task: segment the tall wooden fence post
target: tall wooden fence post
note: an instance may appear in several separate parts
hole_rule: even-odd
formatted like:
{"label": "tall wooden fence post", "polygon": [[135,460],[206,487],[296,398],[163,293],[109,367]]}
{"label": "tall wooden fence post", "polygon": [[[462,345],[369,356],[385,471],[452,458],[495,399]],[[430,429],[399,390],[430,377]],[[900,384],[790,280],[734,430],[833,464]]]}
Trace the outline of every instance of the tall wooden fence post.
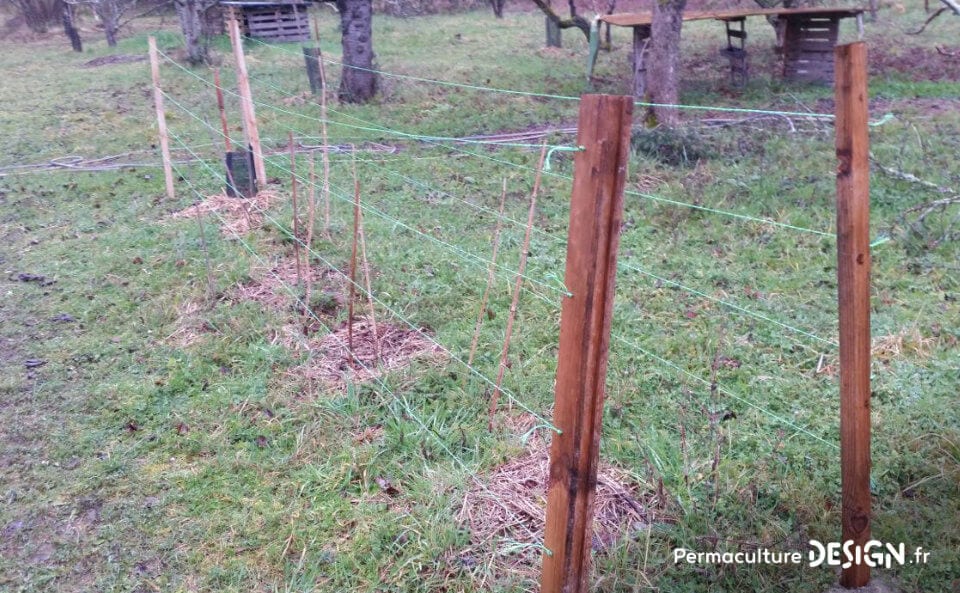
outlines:
{"label": "tall wooden fence post", "polygon": [[228,23],[229,34],[237,70],[237,84],[241,107],[244,133],[247,145],[253,154],[253,159],[256,176],[262,183],[266,183],[266,177],[252,94],[250,87],[243,46],[235,10],[231,8]]}
{"label": "tall wooden fence post", "polygon": [[165,116],[165,110],[163,96],[160,83],[159,60],[155,37],[149,36],[148,42],[154,97],[158,126],[158,133],[160,142],[167,197],[172,201],[175,196],[174,183],[169,146],[169,142]]}
{"label": "tall wooden fence post", "polygon": [[555,394],[554,424],[561,434],[554,434],[551,447],[542,585],[542,593],[584,593],[588,590],[593,516],[610,328],[613,306],[617,251],[622,220],[623,196],[629,150],[633,98],[628,96],[584,95],[580,103],[578,143],[585,150],[576,153],[565,277],[565,285],[572,295],[563,300]]}
{"label": "tall wooden fence post", "polygon": [[[871,341],[870,316],[869,175],[869,148],[866,44],[861,42],[836,47],[835,95],[836,99],[836,153],[839,161],[837,173],[837,237],[840,358],[840,412],[842,515],[842,538],[844,542],[852,540],[860,551],[870,538],[871,505],[870,482],[870,371]],[[870,581],[870,567],[860,562],[842,570],[840,584],[847,588],[863,587]]]}

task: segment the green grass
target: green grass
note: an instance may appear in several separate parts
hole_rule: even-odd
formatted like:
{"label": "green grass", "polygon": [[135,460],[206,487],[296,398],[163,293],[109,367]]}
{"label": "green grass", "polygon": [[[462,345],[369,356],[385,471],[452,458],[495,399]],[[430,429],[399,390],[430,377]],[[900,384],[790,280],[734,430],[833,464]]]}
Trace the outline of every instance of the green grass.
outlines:
{"label": "green grass", "polygon": [[[95,41],[83,55],[70,54],[60,38],[1,46],[0,264],[4,271],[0,304],[0,426],[3,440],[0,519],[0,589],[14,591],[512,591],[535,589],[537,570],[508,557],[511,541],[478,542],[458,519],[466,491],[524,448],[524,434],[505,421],[525,408],[550,418],[572,165],[569,154],[555,153],[543,184],[505,385],[516,398],[501,398],[501,427],[486,431],[489,386],[453,358],[466,358],[485,281],[502,180],[509,184],[499,264],[474,367],[487,378],[496,375],[536,162],[534,150],[419,143],[377,129],[446,137],[575,124],[576,101],[505,95],[384,76],[380,98],[369,106],[331,105],[331,143],[394,147],[396,151],[359,153],[365,229],[380,322],[423,327],[453,355],[442,362],[419,361],[367,383],[336,390],[305,378],[299,369],[320,354],[283,346],[296,309],[295,286],[276,309],[236,298],[236,287],[264,277],[272,263],[291,256],[287,133],[318,144],[320,110],[309,101],[299,46],[246,46],[260,125],[277,196],[263,225],[236,239],[220,234],[218,217],[171,219],[169,215],[222,187],[216,105],[208,69],[162,68],[164,88],[186,110],[167,102],[169,129],[206,162],[178,163],[177,201],[163,198],[147,62],[81,67],[94,57],[145,53],[148,32],[171,54],[181,43],[167,21],[139,21],[114,53]],[[832,126],[795,116],[763,119],[714,110],[685,112],[685,138],[706,157],[698,163],[664,164],[649,147],[630,161],[601,456],[632,476],[641,498],[662,492],[651,523],[596,553],[594,583],[598,591],[822,591],[836,578],[831,568],[673,566],[672,548],[725,551],[758,547],[807,551],[806,540],[837,541],[840,520],[834,240],[832,233],[835,163]],[[875,538],[929,549],[931,562],[883,571],[905,591],[950,591],[960,580],[958,412],[958,240],[940,240],[957,207],[912,228],[903,211],[944,195],[876,168],[872,172],[872,235],[892,238],[873,251],[873,334],[879,346],[873,368]],[[541,17],[517,14],[495,23],[485,12],[411,19],[376,19],[377,66],[390,73],[573,97],[584,91],[585,42],[568,31],[563,51],[542,51]],[[885,71],[871,77],[872,119],[891,112],[896,118],[870,130],[876,163],[944,187],[960,187],[958,82],[923,82],[912,72]],[[770,27],[751,22],[754,76],[746,89],[731,89],[717,51],[721,29],[715,22],[685,25],[683,103],[830,113],[831,89],[787,84],[774,77]],[[350,253],[352,165],[349,155],[332,156],[332,234],[315,242],[314,265],[347,270]],[[903,36],[924,17],[913,9],[902,15],[886,10],[866,34],[873,55],[950,45],[958,25],[944,16],[922,37]],[[614,51],[600,56],[596,91],[618,93],[627,90],[628,34],[615,30]],[[93,172],[12,169],[75,154],[90,158],[121,154],[128,167]],[[336,22],[321,13],[323,55],[339,59]],[[322,322],[336,327],[347,315],[328,292]],[[227,90],[234,84],[226,40],[216,40]],[[234,140],[241,138],[236,99],[227,95]],[[51,284],[18,281],[20,273],[42,274]],[[736,214],[741,218],[670,203],[663,199]],[[574,138],[556,133],[550,141],[568,146]],[[805,231],[743,219],[770,219]],[[191,153],[173,140],[178,160]],[[47,361],[28,372],[26,359]]]}

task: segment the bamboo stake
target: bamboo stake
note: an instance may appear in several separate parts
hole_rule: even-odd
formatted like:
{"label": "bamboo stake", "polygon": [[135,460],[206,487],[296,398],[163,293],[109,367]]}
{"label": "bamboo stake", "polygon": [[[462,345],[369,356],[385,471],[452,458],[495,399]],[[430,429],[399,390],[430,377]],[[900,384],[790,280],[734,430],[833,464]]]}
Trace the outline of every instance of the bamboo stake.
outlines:
{"label": "bamboo stake", "polygon": [[[467,363],[468,368],[472,367],[478,343],[484,315],[490,290],[495,278],[495,268],[497,259],[503,220],[503,216],[505,207],[506,191],[506,178],[504,178],[498,216],[493,238],[493,248],[490,267],[489,266],[486,286],[482,297]],[[463,386],[465,387],[469,374],[464,377]]]}
{"label": "bamboo stake", "polygon": [[358,246],[358,241],[360,210],[360,186],[357,174],[356,167],[355,151],[352,151],[354,155],[353,167],[354,189],[354,213],[352,250],[349,273],[350,275],[350,281],[348,305],[348,349],[355,363],[356,359],[353,347],[353,331],[354,303],[356,288],[356,265]]}
{"label": "bamboo stake", "polygon": [[304,333],[306,333],[311,307],[312,277],[313,275],[311,261],[312,244],[315,221],[315,204],[316,200],[315,171],[315,159],[312,153],[309,164],[308,224],[306,240],[306,255],[305,298],[307,311],[305,312],[304,325]]}
{"label": "bamboo stake", "polygon": [[300,238],[298,218],[299,213],[297,199],[297,182],[295,170],[295,150],[292,131],[288,133],[288,142],[290,158],[291,178],[291,192],[293,212],[293,219],[292,223],[293,231],[293,241],[296,264],[297,288],[299,289],[302,283],[301,257],[300,246]]}
{"label": "bamboo stake", "polygon": [[364,227],[363,226],[363,214],[359,211],[359,216],[358,233],[360,242],[361,258],[364,273],[368,304],[370,311],[370,318],[374,337],[375,355],[375,365],[378,364],[382,357],[380,339],[375,313],[374,300],[372,292],[371,274],[366,251]]}
{"label": "bamboo stake", "polygon": [[493,395],[490,403],[488,429],[492,432],[494,425],[494,416],[496,412],[501,390],[502,381],[505,373],[513,327],[515,321],[519,297],[523,282],[523,277],[529,249],[536,204],[536,199],[540,188],[543,169],[547,152],[547,146],[544,142],[541,152],[533,190],[531,194],[528,218],[512,299],[506,329],[506,333]]}
{"label": "bamboo stake", "polygon": [[159,61],[155,37],[149,36],[148,43],[154,91],[154,97],[155,107],[158,124],[158,131],[161,148],[167,198],[171,200],[175,199],[174,181],[170,155],[163,96],[160,82]]}
{"label": "bamboo stake", "polygon": [[224,98],[220,78],[220,70],[218,68],[214,70],[214,81],[218,107],[225,147],[225,152],[232,152],[228,124],[226,116]]}
{"label": "bamboo stake", "polygon": [[329,237],[330,231],[330,167],[328,141],[327,114],[327,88],[325,70],[322,58],[318,57],[318,61],[321,85],[320,103],[321,111],[321,131],[322,153],[323,177],[322,195],[324,202],[324,232],[325,236]]}

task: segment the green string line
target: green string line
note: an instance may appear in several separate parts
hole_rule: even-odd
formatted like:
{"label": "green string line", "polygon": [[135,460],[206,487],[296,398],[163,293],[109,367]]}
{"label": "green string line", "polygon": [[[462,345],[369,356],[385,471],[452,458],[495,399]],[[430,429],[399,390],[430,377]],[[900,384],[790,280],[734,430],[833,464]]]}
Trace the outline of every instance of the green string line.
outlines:
{"label": "green string line", "polygon": [[[753,408],[772,419],[809,436],[839,451],[839,445],[826,440],[807,429],[760,406],[732,392],[727,388],[717,385],[717,390],[739,402]],[[626,339],[619,335],[613,335],[613,339],[633,348],[648,357],[671,369],[680,376],[685,376],[696,381],[701,384],[712,388],[714,384],[668,360],[657,355],[647,350],[638,344]]]}
{"label": "green string line", "polygon": [[[450,449],[441,437],[423,421],[410,405],[406,398],[399,395],[388,386],[382,378],[373,373],[371,369],[357,358],[356,362],[361,365],[380,386],[387,393],[396,401],[400,402],[406,412],[421,428],[425,432],[433,436],[435,440],[454,462],[471,477],[470,478],[489,494],[494,495],[487,485],[477,478],[477,467],[470,467]],[[278,274],[271,272],[284,288],[325,330],[339,342],[342,347],[347,348],[347,344],[333,333],[331,328],[324,323],[302,300],[296,293]],[[231,229],[231,233],[246,250],[265,268],[269,267],[263,257],[250,246],[236,231]],[[192,192],[201,200],[206,199],[175,165],[179,177],[186,181]],[[213,212],[225,227],[230,227],[219,213],[215,209]],[[498,502],[496,503],[509,513],[517,514]],[[525,526],[525,528],[533,538],[539,537]],[[554,428],[549,423],[543,426],[549,428]],[[209,169],[209,165],[200,160]],[[182,141],[178,139],[182,146]]]}
{"label": "green string line", "polygon": [[[703,206],[625,189],[626,194],[669,204],[703,211],[766,225],[832,238],[836,236],[831,233],[767,219]],[[534,168],[510,161],[459,148],[438,143],[434,143],[441,147],[524,170],[536,172]],[[329,109],[327,110],[332,113],[373,126],[378,125],[349,114]],[[544,171],[547,175],[566,180],[571,182],[574,177],[550,171]],[[382,127],[374,128],[385,133],[391,133],[392,129]]]}
{"label": "green string line", "polygon": [[[773,324],[829,345],[836,346],[836,342],[821,337],[814,334],[768,317],[727,301],[722,300],[695,289],[659,276],[638,267],[622,264],[622,266],[661,281],[678,287],[690,293],[710,300],[744,314]],[[462,251],[459,247],[445,242],[422,232],[376,209],[371,210],[385,220],[392,221],[409,230],[455,251]],[[812,230],[758,218],[721,211],[715,211],[725,214],[742,218],[756,222],[785,226],[794,230],[800,230],[832,237],[833,235]],[[222,134],[206,122],[199,118],[178,102],[171,97],[171,101],[213,131]],[[524,275],[525,279],[545,287],[556,290],[569,297],[569,293],[565,288],[561,290],[543,282]],[[680,205],[688,205],[684,203],[644,194],[637,194],[654,200],[663,201]],[[559,242],[564,243],[564,241],[539,229],[533,228],[538,233]],[[571,151],[582,150],[582,147],[554,147],[558,150]],[[468,252],[462,252],[486,264],[490,262]],[[548,303],[553,303],[538,293],[532,293]],[[402,174],[391,172],[410,181],[414,180]],[[573,178],[558,174],[554,176],[570,180]],[[497,267],[510,273],[516,273],[501,266],[497,265]],[[710,211],[714,211],[701,206],[689,205],[690,206]],[[417,183],[425,188],[432,189],[429,185]],[[522,224],[518,221],[504,217],[516,224]],[[462,199],[463,203],[473,206],[476,206]],[[530,170],[534,169],[520,165],[515,165]],[[382,131],[376,128],[369,128],[374,131]],[[513,164],[508,161],[499,161],[504,163]],[[440,193],[450,196],[449,192]],[[341,114],[350,117],[354,117],[347,114]],[[292,131],[300,131],[291,128]],[[305,179],[303,183],[309,183]],[[164,95],[169,96],[164,91]]]}
{"label": "green string line", "polygon": [[[399,137],[427,143],[436,143],[445,142],[471,144],[485,146],[500,146],[529,149],[542,149],[542,144],[504,142],[492,140],[485,140],[416,134],[397,130],[347,124],[327,119],[326,123],[350,129],[386,133]],[[281,108],[271,104],[253,100],[253,104],[284,114],[318,123],[324,121],[319,118]],[[170,57],[158,50],[162,56],[179,68],[210,87],[215,87],[214,83],[172,61]],[[249,77],[253,81],[257,81],[280,92],[287,97],[294,97],[289,92],[258,77]],[[552,150],[577,150],[580,148],[563,145],[551,146]],[[223,87],[222,91],[237,98],[241,98],[239,94]],[[336,113],[340,112],[328,108],[329,112]],[[165,91],[160,91],[166,95]]]}
{"label": "green string line", "polygon": [[[375,296],[367,292],[363,286],[352,280],[329,261],[311,247],[306,245],[280,222],[275,219],[266,211],[258,208],[259,212],[282,232],[305,248],[309,254],[321,261],[331,269],[336,270],[347,282],[351,282],[362,293],[409,326],[413,331],[420,331],[418,326]],[[442,344],[426,334],[421,334],[427,339],[465,367],[472,373],[491,386],[497,387],[495,383],[475,368],[467,364],[464,360],[457,356]],[[527,406],[510,390],[501,386],[500,390],[513,402],[559,434],[562,432],[554,425]],[[214,176],[218,178],[218,172],[210,166],[208,162],[192,151],[186,143],[172,132],[168,132],[183,148],[189,152]],[[343,195],[339,195],[335,192],[330,193],[345,203],[352,203],[352,200]],[[292,173],[267,157],[263,157],[272,165],[285,172]],[[374,214],[379,214],[377,210],[368,207]],[[304,184],[310,184],[305,179]]]}
{"label": "green string line", "polygon": [[838,342],[824,338],[800,328],[795,327],[738,305],[715,297],[709,294],[668,279],[624,262],[618,262],[618,266],[638,273],[661,282],[678,288],[700,297],[722,305],[742,314],[767,322],[830,346],[839,347]]}
{"label": "green string line", "polygon": [[[521,274],[517,271],[483,258],[452,244],[425,233],[416,228],[365,203],[362,208],[371,212],[385,220],[412,232],[459,254],[466,259],[471,259],[483,266],[493,265],[497,269],[508,275],[512,279],[518,276],[532,283],[562,294],[567,292],[548,283],[525,274]],[[165,92],[161,91],[164,96],[190,116],[216,133],[221,133],[200,118]],[[260,153],[259,156],[285,173],[293,173],[288,169],[275,163],[266,155]],[[303,184],[317,186],[306,179],[296,175],[297,179]],[[338,199],[353,203],[347,196],[345,190]],[[531,291],[531,293],[536,295],[550,303],[549,299]]]}
{"label": "green string line", "polygon": [[[324,57],[320,57],[324,62],[346,68],[372,73],[389,77],[464,89],[512,95],[571,101],[579,101],[580,97],[506,89],[461,83],[394,73],[387,71],[350,65]],[[635,106],[673,108],[683,110],[714,111],[737,113],[769,115],[776,115],[811,118],[834,119],[834,114],[742,108],[696,105],[652,103],[640,101],[634,101]],[[259,40],[253,39],[259,44],[272,49],[295,55],[302,58],[302,54],[298,54],[281,46],[274,46]]]}

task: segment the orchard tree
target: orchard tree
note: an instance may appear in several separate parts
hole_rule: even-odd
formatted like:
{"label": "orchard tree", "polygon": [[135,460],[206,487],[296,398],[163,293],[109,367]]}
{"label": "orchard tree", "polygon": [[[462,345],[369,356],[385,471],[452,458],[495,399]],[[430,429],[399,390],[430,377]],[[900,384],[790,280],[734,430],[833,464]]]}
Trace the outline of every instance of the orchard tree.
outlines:
{"label": "orchard tree", "polygon": [[656,104],[648,109],[647,124],[671,126],[678,124],[679,118],[678,109],[664,105],[676,105],[678,101],[678,73],[680,65],[680,38],[683,21],[683,12],[687,0],[652,0],[652,17],[648,63],[645,81],[648,102]]}
{"label": "orchard tree", "polygon": [[568,0],[569,17],[563,17],[552,8],[550,4],[550,0],[533,0],[534,4],[560,29],[575,28],[579,29],[585,36],[588,42],[590,38],[590,22],[584,17],[578,14],[575,0]]}
{"label": "orchard tree", "polygon": [[343,66],[338,94],[340,100],[349,103],[365,103],[372,99],[376,93],[378,80],[374,68],[374,57],[372,38],[372,0],[336,0],[336,6],[341,18],[341,40],[343,59]]}
{"label": "orchard tree", "polygon": [[207,11],[218,5],[217,0],[174,0],[175,9],[184,35],[188,63],[195,66],[202,65],[208,61],[208,49],[206,41],[207,25]]}

